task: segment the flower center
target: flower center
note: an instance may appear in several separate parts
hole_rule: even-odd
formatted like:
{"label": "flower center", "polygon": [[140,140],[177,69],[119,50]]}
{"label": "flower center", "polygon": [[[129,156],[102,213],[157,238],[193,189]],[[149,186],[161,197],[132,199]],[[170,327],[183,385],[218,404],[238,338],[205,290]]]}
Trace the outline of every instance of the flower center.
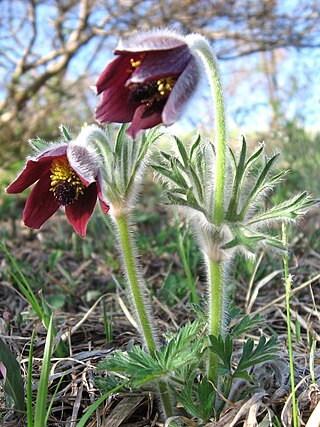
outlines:
{"label": "flower center", "polygon": [[146,83],[133,83],[129,85],[130,93],[130,98],[132,101],[139,102],[152,105],[158,102],[165,101],[169,96],[177,80],[176,77],[169,76],[158,80],[154,80]]}
{"label": "flower center", "polygon": [[51,186],[50,191],[54,192],[54,196],[60,204],[64,206],[74,203],[83,192],[85,187],[81,181],[79,177],[71,167],[66,157],[61,157],[53,160],[50,170],[52,174],[50,175],[51,181]]}

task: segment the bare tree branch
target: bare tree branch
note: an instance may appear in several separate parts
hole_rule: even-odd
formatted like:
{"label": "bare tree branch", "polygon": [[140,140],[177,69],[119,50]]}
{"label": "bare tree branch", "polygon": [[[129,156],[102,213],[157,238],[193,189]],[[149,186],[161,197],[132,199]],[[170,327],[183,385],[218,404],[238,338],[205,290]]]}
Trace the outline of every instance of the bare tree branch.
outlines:
{"label": "bare tree branch", "polygon": [[314,49],[320,47],[320,14],[317,0],[302,0],[296,5],[283,7],[281,0],[262,0],[258,2],[250,0],[163,0],[156,2],[145,0],[2,0],[0,18],[1,29],[0,36],[0,85],[3,81],[0,93],[3,98],[0,102],[0,126],[14,126],[15,118],[25,111],[31,101],[47,84],[60,76],[65,76],[70,63],[84,47],[90,43],[86,64],[83,60],[79,65],[78,76],[83,76],[84,72],[89,73],[102,51],[104,44],[119,35],[128,35],[134,31],[159,26],[167,26],[176,28],[185,32],[199,32],[211,41],[218,56],[227,60],[288,47]]}

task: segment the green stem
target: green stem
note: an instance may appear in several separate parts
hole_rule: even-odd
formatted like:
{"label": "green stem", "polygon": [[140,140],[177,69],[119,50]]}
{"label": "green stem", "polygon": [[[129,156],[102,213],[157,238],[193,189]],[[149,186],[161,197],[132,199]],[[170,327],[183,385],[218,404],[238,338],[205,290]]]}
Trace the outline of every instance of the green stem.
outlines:
{"label": "green stem", "polygon": [[[291,320],[290,305],[291,289],[292,281],[291,277],[289,273],[289,265],[287,252],[282,256],[283,260],[284,272],[285,281],[286,303],[287,330],[288,340],[289,363],[290,365],[290,374],[292,397],[293,426],[298,427],[299,423],[298,418],[298,411],[295,390],[294,362],[293,359],[292,338],[291,333]],[[284,246],[288,248],[287,233],[286,226],[283,222],[282,227],[282,241]]]}
{"label": "green stem", "polygon": [[225,179],[225,170],[227,147],[227,137],[225,113],[225,106],[221,79],[217,60],[209,44],[203,38],[197,38],[191,46],[191,48],[197,52],[205,67],[210,84],[214,101],[214,107],[215,133],[216,155],[215,184],[214,215],[214,224],[218,226],[221,225],[224,218],[224,201]]}
{"label": "green stem", "polygon": [[[209,291],[210,297],[209,304],[209,317],[208,334],[217,337],[222,334],[223,318],[223,310],[224,306],[223,301],[223,294],[224,267],[222,261],[216,262],[218,261],[208,260],[209,284]],[[218,384],[218,370],[219,356],[210,351],[208,366],[207,370],[209,379],[217,386]]]}
{"label": "green stem", "polygon": [[[125,213],[121,212],[115,218],[119,234],[126,275],[127,277],[133,304],[135,310],[140,332],[144,338],[145,344],[151,356],[154,356],[157,348],[157,342],[151,322],[150,316],[148,315],[146,299],[142,290],[140,275],[136,263],[134,253],[135,253],[134,246],[130,233],[128,218]],[[158,387],[162,403],[166,418],[173,416],[173,409],[167,383],[164,381],[158,381]]]}
{"label": "green stem", "polygon": [[132,297],[138,320],[140,331],[144,337],[145,343],[150,355],[154,356],[156,348],[156,340],[153,333],[150,319],[147,312],[145,299],[139,283],[139,274],[135,260],[133,243],[131,239],[127,216],[123,213],[115,217],[119,233],[122,248],[122,252],[124,263]]}
{"label": "green stem", "polygon": [[[223,224],[224,216],[225,182],[227,147],[227,137],[224,99],[220,74],[217,60],[209,44],[201,37],[197,37],[192,40],[191,47],[199,56],[205,67],[210,84],[213,97],[213,106],[215,125],[215,143],[216,151],[215,174],[214,191],[213,222],[215,226],[219,227]],[[208,334],[213,335],[217,337],[223,333],[223,318],[224,302],[223,297],[224,283],[224,269],[223,262],[211,259],[208,260],[209,280],[209,317]],[[218,387],[218,365],[219,359],[216,354],[210,352],[208,366],[208,378]]]}

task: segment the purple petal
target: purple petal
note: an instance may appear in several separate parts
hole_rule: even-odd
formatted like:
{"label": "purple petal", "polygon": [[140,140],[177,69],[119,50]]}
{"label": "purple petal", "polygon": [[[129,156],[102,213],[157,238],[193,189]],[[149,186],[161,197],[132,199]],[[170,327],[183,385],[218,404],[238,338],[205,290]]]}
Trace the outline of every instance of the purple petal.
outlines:
{"label": "purple petal", "polygon": [[92,183],[90,186],[84,189],[84,194],[80,196],[74,203],[65,207],[66,217],[67,215],[68,220],[75,230],[81,237],[85,237],[86,233],[87,224],[93,212],[96,203],[97,197],[97,187],[96,183]]}
{"label": "purple petal", "polygon": [[147,52],[141,64],[133,73],[127,83],[142,83],[169,76],[173,76],[181,74],[188,64],[191,54],[188,46],[183,45],[170,50]]}
{"label": "purple petal", "polygon": [[140,32],[134,35],[129,38],[123,40],[121,39],[116,49],[115,53],[128,52],[137,52],[157,50],[163,50],[175,48],[186,44],[185,38],[181,35],[175,32],[168,30],[153,30],[146,32]]}
{"label": "purple petal", "polygon": [[102,91],[103,92],[101,100],[95,112],[96,119],[102,123],[121,122],[119,123],[131,122],[137,103],[132,101],[129,96],[130,92],[126,86],[126,82],[133,70],[129,59],[137,59],[138,55],[122,55],[110,62],[101,75],[97,83],[97,90],[99,95]]}
{"label": "purple petal", "polygon": [[24,210],[23,215],[23,219],[26,226],[37,229],[41,227],[45,221],[53,215],[57,211],[60,206],[58,202],[55,198],[53,192],[49,191],[51,186],[51,181],[50,177],[51,173],[50,170],[48,173],[41,177],[31,192],[27,200]]}
{"label": "purple petal", "polygon": [[177,121],[181,114],[183,108],[195,90],[199,81],[199,72],[197,64],[195,59],[192,56],[185,70],[180,76],[174,86],[172,92],[171,92],[163,110],[162,117],[163,124],[167,126],[172,124]]}
{"label": "purple petal", "polygon": [[104,199],[103,194],[101,188],[101,180],[102,178],[100,170],[98,173],[97,180],[97,194],[101,208],[104,214],[108,213],[110,207],[106,202]]}
{"label": "purple petal", "polygon": [[58,146],[46,151],[39,156],[37,160],[42,161],[42,159],[49,158],[54,158],[62,156],[66,154],[67,149],[68,145],[67,144],[63,144],[65,145]]}
{"label": "purple petal", "polygon": [[23,192],[24,190],[35,182],[46,172],[50,170],[52,159],[47,159],[41,162],[32,160],[28,160],[24,169],[21,173],[16,179],[16,180],[12,182],[6,190],[7,193],[14,194]]}
{"label": "purple petal", "polygon": [[138,103],[132,102],[129,97],[130,94],[129,89],[124,86],[116,91],[111,87],[103,92],[101,100],[95,111],[95,117],[100,123],[107,124],[114,122],[122,123],[126,123],[131,121]]}
{"label": "purple petal", "polygon": [[148,115],[148,106],[144,104],[136,109],[132,122],[130,126],[127,130],[126,133],[135,139],[137,133],[141,130],[150,128],[155,126],[161,123],[162,121],[161,115],[161,111]]}
{"label": "purple petal", "polygon": [[28,187],[38,180],[45,173],[50,169],[52,161],[54,158],[62,156],[66,153],[67,145],[64,145],[47,151],[43,153],[37,158],[28,160],[25,167],[21,173],[14,182],[12,182],[6,190],[7,193],[14,194],[22,192]]}
{"label": "purple petal", "polygon": [[131,73],[132,69],[130,61],[131,57],[128,55],[120,55],[108,64],[100,76],[96,85],[98,95],[111,86],[118,88],[124,85],[128,77]]}

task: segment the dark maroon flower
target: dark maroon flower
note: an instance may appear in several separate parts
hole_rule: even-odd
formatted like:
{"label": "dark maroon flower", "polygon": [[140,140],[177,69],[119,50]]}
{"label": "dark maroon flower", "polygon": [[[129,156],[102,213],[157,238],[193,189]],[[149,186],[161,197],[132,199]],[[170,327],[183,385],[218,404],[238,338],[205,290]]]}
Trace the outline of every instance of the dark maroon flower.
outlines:
{"label": "dark maroon flower", "polygon": [[28,198],[24,209],[23,216],[24,223],[29,227],[37,229],[58,210],[60,206],[64,206],[68,220],[78,234],[85,237],[87,224],[92,214],[98,197],[103,213],[108,213],[109,207],[103,199],[101,191],[99,165],[95,154],[73,140],[69,144],[56,146],[35,157],[28,160],[24,169],[14,182],[12,182],[6,190],[7,193],[20,193],[37,181]]}
{"label": "dark maroon flower", "polygon": [[115,51],[117,58],[108,64],[96,84],[97,94],[102,94],[102,98],[95,112],[96,119],[102,123],[121,122],[119,123],[133,122],[126,132],[134,138],[139,130],[150,128],[161,123],[167,126],[173,124],[180,116],[184,106],[197,86],[199,75],[197,62],[188,45],[185,38],[171,31],[156,31],[154,32],[141,33],[125,41],[121,41]]}

